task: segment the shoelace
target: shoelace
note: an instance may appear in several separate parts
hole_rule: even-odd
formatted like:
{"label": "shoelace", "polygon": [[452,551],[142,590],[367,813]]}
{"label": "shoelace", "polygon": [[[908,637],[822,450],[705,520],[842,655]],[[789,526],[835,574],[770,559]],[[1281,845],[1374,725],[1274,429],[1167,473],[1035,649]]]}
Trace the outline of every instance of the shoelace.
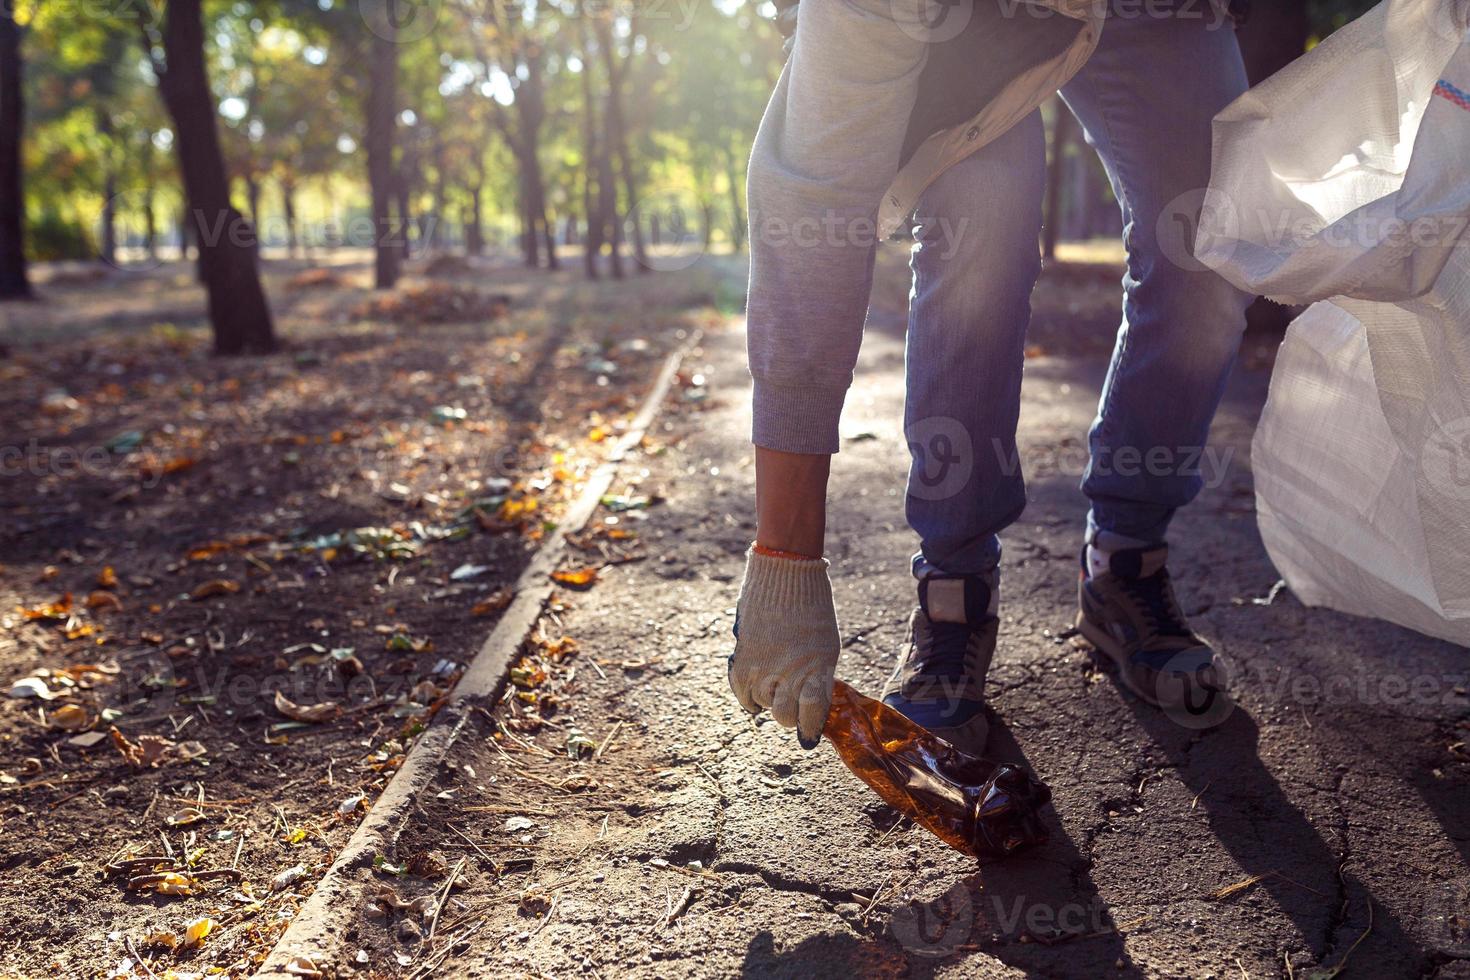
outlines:
{"label": "shoelace", "polygon": [[970,638],[974,629],[969,624],[930,621],[927,629],[918,638],[918,651],[925,673],[952,678],[966,677]]}
{"label": "shoelace", "polygon": [[1119,582],[1124,591],[1138,604],[1155,635],[1190,638],[1194,635],[1188,626],[1173,589],[1167,569],[1161,569],[1152,576],[1134,579],[1118,578]]}

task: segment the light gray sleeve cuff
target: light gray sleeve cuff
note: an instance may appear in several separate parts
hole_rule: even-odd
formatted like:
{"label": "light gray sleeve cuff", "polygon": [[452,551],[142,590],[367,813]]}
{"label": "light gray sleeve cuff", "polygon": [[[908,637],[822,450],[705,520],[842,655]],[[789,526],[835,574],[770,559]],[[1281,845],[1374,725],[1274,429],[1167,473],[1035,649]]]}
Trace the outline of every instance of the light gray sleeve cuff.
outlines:
{"label": "light gray sleeve cuff", "polygon": [[808,454],[836,454],[839,450],[839,423],[847,389],[811,386],[793,386],[763,381],[758,378],[754,381],[753,443],[758,447],[782,452]]}

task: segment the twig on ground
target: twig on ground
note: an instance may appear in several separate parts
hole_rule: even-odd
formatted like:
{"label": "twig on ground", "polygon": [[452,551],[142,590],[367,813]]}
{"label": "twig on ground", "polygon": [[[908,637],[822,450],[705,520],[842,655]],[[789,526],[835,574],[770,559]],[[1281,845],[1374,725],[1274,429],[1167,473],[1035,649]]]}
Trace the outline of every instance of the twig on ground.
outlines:
{"label": "twig on ground", "polygon": [[686,912],[692,903],[692,900],[696,893],[694,886],[686,886],[678,902],[667,907],[666,914],[656,927],[659,932],[665,929]]}
{"label": "twig on ground", "polygon": [[453,826],[449,826],[449,829],[471,846],[479,855],[494,864],[493,858],[468,836]]}
{"label": "twig on ground", "polygon": [[1195,809],[1203,795],[1205,794],[1212,784],[1214,780],[1210,780],[1206,784],[1193,798],[1191,802],[1191,809]]}
{"label": "twig on ground", "polygon": [[462,869],[466,859],[462,857],[452,871],[447,879],[442,893],[436,902],[427,937],[427,945],[432,943],[442,909],[447,901],[452,888]]}
{"label": "twig on ground", "polygon": [[593,757],[594,761],[600,760],[604,753],[613,742],[623,725],[625,721],[619,720],[608,734],[602,741],[594,752]]}
{"label": "twig on ground", "polygon": [[126,948],[134,960],[143,970],[151,980],[158,980],[157,975],[139,953],[132,941],[131,936],[125,936],[125,942]]}

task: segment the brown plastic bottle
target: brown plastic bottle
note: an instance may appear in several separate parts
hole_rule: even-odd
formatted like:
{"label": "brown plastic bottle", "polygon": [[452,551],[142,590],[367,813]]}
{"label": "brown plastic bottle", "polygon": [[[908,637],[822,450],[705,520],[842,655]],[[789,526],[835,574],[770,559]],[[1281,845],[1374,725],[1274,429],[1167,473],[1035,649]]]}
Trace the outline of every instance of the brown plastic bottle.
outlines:
{"label": "brown plastic bottle", "polygon": [[864,696],[837,680],[824,733],[849,769],[886,801],[956,849],[983,860],[997,859],[1046,842],[1048,836],[1039,811],[1052,798],[1050,789],[1018,766],[994,764],[965,754],[882,703]]}

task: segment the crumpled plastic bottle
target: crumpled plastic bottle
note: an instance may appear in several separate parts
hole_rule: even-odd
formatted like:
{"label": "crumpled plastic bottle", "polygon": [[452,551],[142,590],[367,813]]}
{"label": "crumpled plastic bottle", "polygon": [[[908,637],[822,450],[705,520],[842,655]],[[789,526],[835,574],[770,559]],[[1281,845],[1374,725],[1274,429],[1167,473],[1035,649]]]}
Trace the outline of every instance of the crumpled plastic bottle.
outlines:
{"label": "crumpled plastic bottle", "polygon": [[951,846],[981,860],[996,860],[1046,842],[1049,836],[1039,812],[1053,797],[1049,788],[1019,766],[989,762],[964,753],[881,702],[863,696],[841,681],[836,682],[824,733],[848,768],[887,802]]}

